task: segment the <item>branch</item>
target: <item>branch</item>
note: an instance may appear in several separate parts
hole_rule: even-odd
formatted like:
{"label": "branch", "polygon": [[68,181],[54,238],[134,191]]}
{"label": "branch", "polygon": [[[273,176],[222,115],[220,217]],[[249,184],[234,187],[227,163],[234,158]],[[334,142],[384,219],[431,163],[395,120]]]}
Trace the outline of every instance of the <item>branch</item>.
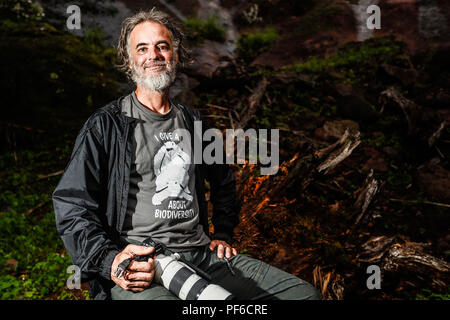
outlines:
{"label": "branch", "polygon": [[60,175],[64,173],[64,170],[59,170],[59,171],[45,175],[40,177],[36,180],[33,182],[35,182],[51,177]]}
{"label": "branch", "polygon": [[397,199],[391,198],[390,201],[406,203],[410,203],[425,204],[435,205],[438,206],[450,208],[450,205],[448,204],[441,203],[428,201],[426,200],[422,201],[414,200],[407,200]]}
{"label": "branch", "polygon": [[244,128],[247,124],[254,116],[267,87],[268,83],[267,79],[264,76],[260,81],[250,97],[249,98],[249,103],[247,107],[243,109],[241,113],[239,118],[241,119],[236,128]]}
{"label": "branch", "polygon": [[356,219],[354,224],[357,225],[361,219],[364,215],[369,205],[377,192],[379,188],[378,182],[373,176],[373,170],[372,168],[366,179],[363,187],[354,205],[357,209],[361,208],[361,212]]}
{"label": "branch", "polygon": [[339,145],[341,145],[341,147],[332,152],[326,160],[321,164],[317,168],[318,172],[325,170],[325,175],[351,154],[352,152],[361,142],[359,137],[360,135],[359,131],[350,135],[347,128],[344,134],[339,141],[331,146],[321,150],[316,154],[321,157],[335,148]]}
{"label": "branch", "polygon": [[408,134],[414,133],[416,118],[417,120],[421,107],[414,102],[404,97],[396,88],[391,86],[381,93],[382,97],[393,100],[401,109],[403,112],[405,117],[408,124]]}
{"label": "branch", "polygon": [[40,203],[34,207],[28,210],[23,214],[25,215],[29,215],[38,209],[42,207],[46,204],[52,200],[50,199],[48,199]]}

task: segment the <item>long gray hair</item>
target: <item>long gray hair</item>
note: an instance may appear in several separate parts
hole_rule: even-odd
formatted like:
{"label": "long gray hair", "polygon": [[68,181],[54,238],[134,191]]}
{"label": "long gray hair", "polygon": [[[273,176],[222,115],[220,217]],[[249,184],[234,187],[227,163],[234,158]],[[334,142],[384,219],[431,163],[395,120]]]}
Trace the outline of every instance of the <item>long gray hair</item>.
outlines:
{"label": "long gray hair", "polygon": [[135,27],[139,24],[147,21],[151,21],[159,23],[167,28],[171,34],[174,51],[178,54],[179,64],[182,66],[192,62],[191,56],[184,45],[185,36],[180,26],[167,14],[153,7],[150,11],[141,11],[132,16],[125,19],[122,23],[121,32],[117,46],[118,54],[118,59],[117,68],[125,73],[129,79],[132,79],[131,75],[132,71],[130,67],[130,56],[131,50],[129,46],[130,38],[130,34]]}

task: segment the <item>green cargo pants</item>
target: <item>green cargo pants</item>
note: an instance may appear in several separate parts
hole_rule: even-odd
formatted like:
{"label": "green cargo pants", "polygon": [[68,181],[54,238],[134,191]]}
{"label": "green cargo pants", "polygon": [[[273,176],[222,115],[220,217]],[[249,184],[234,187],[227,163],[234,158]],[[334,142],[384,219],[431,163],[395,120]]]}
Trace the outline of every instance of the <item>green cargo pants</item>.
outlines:
{"label": "green cargo pants", "polygon": [[[233,294],[236,299],[241,300],[262,300],[266,299],[283,300],[320,300],[321,296],[314,286],[288,273],[253,258],[240,254],[229,259],[233,271],[235,275],[232,274],[224,259],[217,258],[217,251],[211,251],[208,245],[197,249],[180,253],[186,260],[194,264],[209,274],[213,278],[211,282],[221,286]],[[180,299],[161,285],[153,281],[149,288],[140,293],[135,293],[123,289],[116,285],[111,291],[111,296],[113,300],[176,300]]]}

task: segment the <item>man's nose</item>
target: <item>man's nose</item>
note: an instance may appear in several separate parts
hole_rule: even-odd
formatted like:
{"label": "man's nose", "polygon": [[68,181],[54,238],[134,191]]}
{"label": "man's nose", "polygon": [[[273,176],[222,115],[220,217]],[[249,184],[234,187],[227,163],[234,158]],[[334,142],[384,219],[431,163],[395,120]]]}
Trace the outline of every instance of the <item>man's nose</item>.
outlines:
{"label": "man's nose", "polygon": [[160,52],[157,47],[151,47],[148,51],[148,59],[153,60],[160,60],[162,56]]}

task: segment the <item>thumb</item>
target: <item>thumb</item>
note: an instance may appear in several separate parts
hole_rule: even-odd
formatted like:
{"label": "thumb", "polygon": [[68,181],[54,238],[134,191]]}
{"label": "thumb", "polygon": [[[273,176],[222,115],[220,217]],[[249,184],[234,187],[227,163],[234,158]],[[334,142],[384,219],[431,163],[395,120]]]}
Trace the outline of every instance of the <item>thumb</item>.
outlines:
{"label": "thumb", "polygon": [[217,247],[218,243],[215,241],[211,241],[210,245],[209,246],[210,250],[212,251]]}
{"label": "thumb", "polygon": [[126,251],[134,255],[147,255],[153,252],[154,251],[154,247],[141,246],[137,245],[129,245]]}

